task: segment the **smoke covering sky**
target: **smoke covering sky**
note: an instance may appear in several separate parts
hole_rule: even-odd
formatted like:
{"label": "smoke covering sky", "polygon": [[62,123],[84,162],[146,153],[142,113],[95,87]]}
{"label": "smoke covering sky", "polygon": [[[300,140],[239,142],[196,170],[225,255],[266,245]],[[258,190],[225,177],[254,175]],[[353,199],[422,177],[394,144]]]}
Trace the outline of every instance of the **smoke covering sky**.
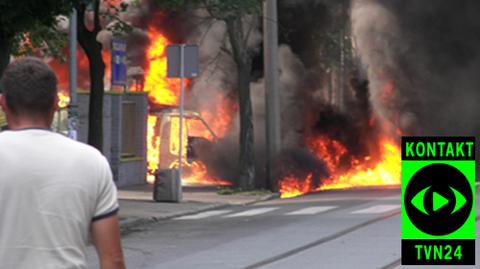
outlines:
{"label": "smoke covering sky", "polygon": [[385,1],[377,0],[353,0],[351,10],[352,30],[363,66],[367,69],[373,105],[384,120],[388,120],[401,128],[404,133],[422,135],[476,135],[480,129],[479,113],[480,89],[480,17],[477,13],[480,9],[480,1],[470,0],[453,1],[443,0],[434,1],[400,0]]}

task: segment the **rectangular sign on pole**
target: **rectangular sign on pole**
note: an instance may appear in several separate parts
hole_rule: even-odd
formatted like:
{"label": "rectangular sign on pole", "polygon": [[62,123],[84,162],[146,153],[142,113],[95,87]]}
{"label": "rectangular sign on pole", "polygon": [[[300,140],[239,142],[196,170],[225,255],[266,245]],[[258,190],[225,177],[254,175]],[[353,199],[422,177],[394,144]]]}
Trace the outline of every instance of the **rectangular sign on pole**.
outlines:
{"label": "rectangular sign on pole", "polygon": [[166,48],[167,58],[167,77],[174,78],[180,78],[180,89],[179,112],[179,137],[178,168],[178,173],[180,180],[182,179],[183,149],[185,145],[183,145],[183,123],[184,101],[184,78],[193,78],[198,76],[199,69],[198,65],[199,59],[198,45],[193,45],[179,44],[177,45],[171,45]]}
{"label": "rectangular sign on pole", "polygon": [[475,225],[476,221],[475,210],[475,137],[402,137],[402,265],[475,265]]}
{"label": "rectangular sign on pole", "polygon": [[119,85],[126,86],[127,82],[126,58],[126,48],[127,48],[125,40],[117,39],[112,39],[111,62],[111,79],[112,85]]}
{"label": "rectangular sign on pole", "polygon": [[193,78],[198,76],[199,70],[199,54],[198,45],[171,45],[166,48],[167,54],[167,77],[174,78],[178,78],[182,77],[181,70],[182,61],[181,60],[182,53],[181,52],[183,46],[183,67],[184,65],[183,74],[183,78]]}

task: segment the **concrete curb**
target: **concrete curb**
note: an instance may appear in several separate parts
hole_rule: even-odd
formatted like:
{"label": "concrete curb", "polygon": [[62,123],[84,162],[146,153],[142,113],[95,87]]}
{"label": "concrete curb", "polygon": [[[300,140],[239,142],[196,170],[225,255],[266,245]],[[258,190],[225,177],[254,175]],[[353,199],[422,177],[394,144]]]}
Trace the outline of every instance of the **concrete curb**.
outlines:
{"label": "concrete curb", "polygon": [[245,206],[251,205],[262,202],[272,200],[279,198],[280,198],[280,193],[275,193],[260,197],[257,199],[253,201],[242,204]]}
{"label": "concrete curb", "polygon": [[141,217],[131,217],[119,222],[121,234],[125,235],[138,230],[142,227],[147,225],[156,223],[165,220],[194,214],[210,210],[228,207],[228,204],[213,204],[207,205],[196,209],[185,211],[177,213],[166,214],[162,216],[158,217],[153,216],[145,218]]}
{"label": "concrete curb", "polygon": [[124,236],[139,230],[143,227],[149,225],[160,222],[161,221],[199,213],[206,211],[217,209],[225,208],[233,206],[246,206],[253,205],[257,203],[275,199],[280,197],[280,193],[274,193],[269,195],[259,197],[252,201],[246,203],[240,204],[212,204],[197,208],[197,209],[190,210],[177,213],[166,214],[162,216],[158,217],[153,216],[145,218],[139,217],[131,217],[120,221],[120,227],[121,235]]}

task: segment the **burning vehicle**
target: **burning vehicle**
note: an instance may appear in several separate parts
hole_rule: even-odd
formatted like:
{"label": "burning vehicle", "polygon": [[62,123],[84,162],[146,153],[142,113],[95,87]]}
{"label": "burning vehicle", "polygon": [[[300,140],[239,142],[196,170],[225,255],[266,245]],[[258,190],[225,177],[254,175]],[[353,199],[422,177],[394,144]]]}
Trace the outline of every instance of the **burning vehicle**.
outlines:
{"label": "burning vehicle", "polygon": [[[209,177],[208,168],[199,158],[197,150],[201,149],[204,152],[208,152],[214,145],[218,139],[214,132],[198,112],[188,111],[184,111],[182,138],[182,153],[183,161],[182,166],[185,172],[182,182],[183,185],[209,184],[218,185],[232,185],[229,181],[222,180]],[[178,108],[162,108],[151,112],[149,116],[149,127],[148,138],[150,151],[149,149],[148,167],[149,175],[147,181],[151,183],[154,181],[154,176],[156,170],[170,168],[175,168],[179,167],[178,160],[180,145],[179,127],[180,129],[180,117]]]}

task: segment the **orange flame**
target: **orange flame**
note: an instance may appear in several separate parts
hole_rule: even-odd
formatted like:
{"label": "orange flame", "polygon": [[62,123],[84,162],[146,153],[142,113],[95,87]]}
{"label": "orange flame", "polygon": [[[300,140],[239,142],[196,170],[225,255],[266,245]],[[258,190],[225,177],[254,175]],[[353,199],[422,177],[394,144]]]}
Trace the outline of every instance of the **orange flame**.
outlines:
{"label": "orange flame", "polygon": [[148,49],[147,54],[149,61],[149,66],[148,66],[145,78],[144,91],[147,92],[150,100],[159,105],[167,105],[174,106],[178,104],[180,88],[178,81],[179,80],[167,78],[167,68],[166,47],[168,46],[169,42],[162,34],[152,27],[150,27],[148,33],[150,40],[152,40],[150,47]]}
{"label": "orange flame", "polygon": [[160,141],[160,136],[156,131],[157,121],[157,117],[149,114],[147,125],[147,167],[148,171],[147,178],[147,182],[152,183],[155,181],[154,173],[158,168],[159,159]]}
{"label": "orange flame", "polygon": [[57,93],[58,99],[58,107],[61,109],[68,107],[68,106],[70,102],[70,97],[67,92],[59,92]]}
{"label": "orange flame", "polygon": [[[293,176],[287,176],[279,181],[279,188],[282,198],[294,197],[303,194],[322,190],[341,189],[363,186],[372,186],[395,185],[400,184],[400,170],[401,156],[399,147],[393,142],[387,139],[381,141],[381,149],[379,161],[373,164],[371,162],[371,158],[367,156],[363,161],[353,159],[351,168],[347,171],[339,171],[338,165],[339,155],[331,155],[338,153],[341,155],[345,154],[344,147],[337,141],[322,137],[323,142],[317,142],[317,149],[324,150],[316,153],[318,157],[324,160],[332,176],[326,180],[319,187],[311,186],[312,178],[312,173],[302,180]],[[337,150],[337,152],[331,150],[334,146]]]}

